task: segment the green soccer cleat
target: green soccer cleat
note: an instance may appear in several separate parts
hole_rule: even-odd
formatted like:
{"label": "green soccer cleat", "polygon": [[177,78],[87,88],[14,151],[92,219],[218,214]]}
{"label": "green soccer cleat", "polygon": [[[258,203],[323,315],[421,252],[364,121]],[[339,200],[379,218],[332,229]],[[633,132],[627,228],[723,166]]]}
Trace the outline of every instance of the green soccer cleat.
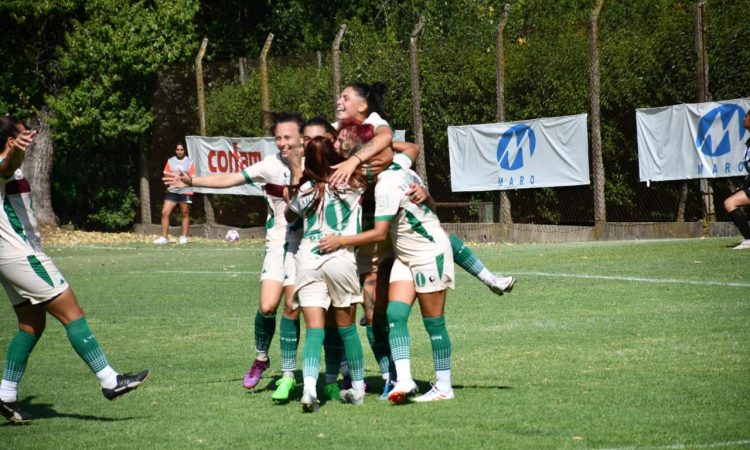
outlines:
{"label": "green soccer cleat", "polygon": [[330,400],[340,400],[340,390],[339,386],[337,382],[335,382],[324,385],[324,396]]}
{"label": "green soccer cleat", "polygon": [[276,382],[277,387],[272,396],[272,400],[283,403],[288,402],[291,392],[295,388],[296,384],[294,377],[283,377]]}

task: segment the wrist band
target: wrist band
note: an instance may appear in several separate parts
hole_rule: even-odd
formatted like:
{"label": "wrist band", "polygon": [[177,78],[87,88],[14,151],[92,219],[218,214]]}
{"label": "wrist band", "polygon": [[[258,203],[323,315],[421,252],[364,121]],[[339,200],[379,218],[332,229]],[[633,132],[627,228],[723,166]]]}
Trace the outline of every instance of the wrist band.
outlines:
{"label": "wrist band", "polygon": [[356,153],[351,156],[358,158],[356,159],[358,159],[360,164],[364,163],[363,162],[363,161]]}

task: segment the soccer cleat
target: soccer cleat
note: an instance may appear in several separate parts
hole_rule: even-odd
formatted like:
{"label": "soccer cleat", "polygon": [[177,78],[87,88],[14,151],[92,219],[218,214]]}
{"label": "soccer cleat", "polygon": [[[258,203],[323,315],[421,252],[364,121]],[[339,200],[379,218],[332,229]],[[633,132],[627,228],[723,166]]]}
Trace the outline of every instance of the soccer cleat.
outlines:
{"label": "soccer cleat", "polygon": [[363,405],[365,394],[364,390],[358,391],[354,389],[348,389],[340,391],[340,398],[342,402],[346,403],[350,403],[359,406]]}
{"label": "soccer cleat", "polygon": [[294,377],[283,377],[276,382],[277,387],[272,396],[272,400],[279,402],[288,402],[290,395],[291,391],[295,388],[296,384]]}
{"label": "soccer cleat", "polygon": [[345,373],[342,378],[342,384],[341,386],[344,390],[353,388],[352,387],[352,381],[350,373]]}
{"label": "soccer cleat", "polygon": [[395,404],[401,404],[407,402],[409,399],[411,397],[418,392],[418,388],[413,380],[409,379],[410,380],[397,381],[391,391],[388,395],[388,400]]}
{"label": "soccer cleat", "polygon": [[29,423],[34,419],[31,415],[20,410],[16,402],[4,402],[0,399],[0,413],[11,422],[17,424],[25,424]]}
{"label": "soccer cleat", "polygon": [[737,250],[750,249],[750,239],[746,239],[741,242],[741,243],[734,247],[732,248],[735,250]]}
{"label": "soccer cleat", "polygon": [[503,293],[509,293],[513,288],[516,281],[514,277],[511,276],[507,277],[501,277],[497,275],[499,274],[494,274],[494,278],[488,285],[489,289],[494,293],[498,295],[503,295]]}
{"label": "soccer cleat", "polygon": [[153,244],[160,245],[168,244],[169,242],[169,241],[166,237],[162,236],[153,241]]}
{"label": "soccer cleat", "polygon": [[318,411],[320,406],[315,392],[304,387],[302,396],[301,401],[303,412],[310,413]]}
{"label": "soccer cleat", "polygon": [[188,238],[185,236],[180,236],[178,240],[178,243],[183,245],[188,243]]}
{"label": "soccer cleat", "polygon": [[382,394],[380,395],[379,400],[383,401],[388,400],[390,392],[392,391],[394,387],[394,383],[387,379],[384,385]]}
{"label": "soccer cleat", "polygon": [[257,386],[264,371],[269,368],[270,364],[270,360],[261,361],[256,358],[248,371],[245,375],[243,379],[243,386],[247,389],[251,389]]}
{"label": "soccer cleat", "polygon": [[420,396],[414,398],[414,402],[428,402],[445,400],[454,399],[454,393],[452,389],[448,392],[444,392],[440,390],[432,383],[432,389],[428,392]]}
{"label": "soccer cleat", "polygon": [[103,395],[109,400],[114,400],[127,393],[137,388],[146,381],[149,375],[149,370],[145,370],[137,374],[118,374],[116,378],[117,382],[116,386],[112,389],[102,388]]}
{"label": "soccer cleat", "polygon": [[330,400],[336,400],[340,399],[340,390],[339,386],[337,382],[333,382],[325,385],[323,390],[326,398]]}

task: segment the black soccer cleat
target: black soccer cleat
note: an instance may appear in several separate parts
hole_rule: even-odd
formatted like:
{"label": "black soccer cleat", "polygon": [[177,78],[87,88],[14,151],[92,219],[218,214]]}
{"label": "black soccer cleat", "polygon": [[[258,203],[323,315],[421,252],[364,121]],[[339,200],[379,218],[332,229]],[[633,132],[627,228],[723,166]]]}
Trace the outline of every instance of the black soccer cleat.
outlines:
{"label": "black soccer cleat", "polygon": [[146,381],[149,375],[149,370],[144,370],[143,372],[136,374],[117,374],[117,385],[112,389],[102,388],[103,395],[109,400],[114,400],[123,395],[137,388]]}
{"label": "black soccer cleat", "polygon": [[0,413],[11,422],[17,424],[25,424],[29,423],[34,419],[31,415],[20,410],[16,402],[4,402],[0,399]]}

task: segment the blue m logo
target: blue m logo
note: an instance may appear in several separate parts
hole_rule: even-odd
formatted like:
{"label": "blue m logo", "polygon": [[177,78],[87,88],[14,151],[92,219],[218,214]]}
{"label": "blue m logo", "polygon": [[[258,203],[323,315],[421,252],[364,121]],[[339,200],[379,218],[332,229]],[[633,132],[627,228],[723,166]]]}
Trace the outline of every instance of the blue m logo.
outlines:
{"label": "blue m logo", "polygon": [[524,166],[524,154],[528,154],[529,160],[533,155],[535,150],[536,140],[534,131],[529,126],[522,124],[517,124],[505,131],[500,137],[497,149],[497,160],[500,167],[506,170],[513,171],[520,169]]}
{"label": "blue m logo", "polygon": [[734,104],[724,104],[710,111],[701,118],[698,126],[696,142],[696,147],[704,154],[711,157],[717,157],[730,153],[732,141],[736,139],[740,141],[745,133],[742,123],[745,115],[743,108]]}

